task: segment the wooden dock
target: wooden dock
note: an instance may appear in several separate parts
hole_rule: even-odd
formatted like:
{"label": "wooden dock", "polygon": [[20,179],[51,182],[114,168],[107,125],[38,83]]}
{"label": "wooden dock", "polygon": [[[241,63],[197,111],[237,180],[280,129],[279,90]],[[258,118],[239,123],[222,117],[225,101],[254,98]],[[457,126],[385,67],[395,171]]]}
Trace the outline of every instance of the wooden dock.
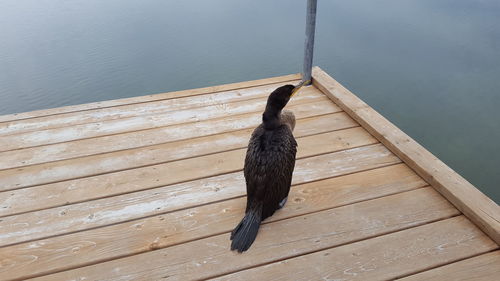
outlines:
{"label": "wooden dock", "polygon": [[0,116],[0,280],[185,280],[213,279],[222,280],[453,280],[497,280],[500,273],[500,207],[320,69],[316,67],[313,71],[313,85],[300,91],[287,106],[298,118],[294,134],[299,144],[298,156],[291,191],[287,205],[263,223],[255,242],[248,252],[241,254],[230,251],[229,233],[243,216],[245,205],[245,186],[242,171],[247,142],[252,131],[259,123],[269,93],[280,85],[299,82],[300,74],[205,88],[87,104],[4,116]]}

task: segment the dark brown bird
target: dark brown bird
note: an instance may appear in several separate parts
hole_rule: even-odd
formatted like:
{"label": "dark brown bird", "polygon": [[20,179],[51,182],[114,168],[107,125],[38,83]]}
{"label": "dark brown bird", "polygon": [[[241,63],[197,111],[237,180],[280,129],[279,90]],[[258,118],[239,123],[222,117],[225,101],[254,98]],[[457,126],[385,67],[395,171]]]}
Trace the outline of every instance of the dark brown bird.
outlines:
{"label": "dark brown bird", "polygon": [[247,202],[245,216],[231,233],[231,250],[242,252],[249,249],[256,237],[261,221],[272,215],[277,210],[284,206],[290,189],[295,162],[297,144],[292,133],[295,126],[295,117],[291,111],[282,111],[292,96],[299,90],[303,83],[296,86],[286,85],[278,88],[269,95],[261,123],[254,131],[249,142],[245,160],[244,171],[247,193]]}

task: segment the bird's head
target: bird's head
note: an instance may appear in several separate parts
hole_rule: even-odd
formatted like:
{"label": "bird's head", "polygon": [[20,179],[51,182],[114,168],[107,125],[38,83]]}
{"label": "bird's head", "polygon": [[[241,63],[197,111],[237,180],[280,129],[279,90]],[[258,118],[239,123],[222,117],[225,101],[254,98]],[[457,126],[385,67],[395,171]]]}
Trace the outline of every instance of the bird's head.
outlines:
{"label": "bird's head", "polygon": [[304,85],[304,82],[302,82],[295,86],[290,84],[282,86],[273,91],[270,95],[267,102],[267,107],[271,107],[276,110],[279,111],[284,108],[292,96],[297,93],[300,88]]}

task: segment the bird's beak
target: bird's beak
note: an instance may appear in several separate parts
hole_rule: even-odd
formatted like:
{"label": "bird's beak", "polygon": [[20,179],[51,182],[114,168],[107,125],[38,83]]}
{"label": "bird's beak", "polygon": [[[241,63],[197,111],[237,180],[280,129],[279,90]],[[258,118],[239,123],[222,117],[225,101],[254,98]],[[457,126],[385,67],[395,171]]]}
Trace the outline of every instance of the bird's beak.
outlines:
{"label": "bird's beak", "polygon": [[295,85],[295,87],[292,91],[292,93],[290,97],[294,97],[292,96],[294,95],[298,92],[301,87],[305,85],[305,81],[300,82],[296,87]]}

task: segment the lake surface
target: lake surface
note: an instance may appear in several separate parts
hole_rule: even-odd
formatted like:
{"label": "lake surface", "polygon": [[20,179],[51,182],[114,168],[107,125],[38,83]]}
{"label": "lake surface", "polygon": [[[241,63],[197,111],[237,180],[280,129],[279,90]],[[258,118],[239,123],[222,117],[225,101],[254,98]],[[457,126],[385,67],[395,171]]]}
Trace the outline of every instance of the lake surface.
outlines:
{"label": "lake surface", "polygon": [[[25,0],[21,1],[0,1],[0,114],[5,114],[68,105],[236,82],[300,72],[302,67],[305,13],[305,0],[246,1],[84,0]],[[316,43],[314,64],[322,68],[496,201],[500,203],[500,0],[327,1],[320,0],[318,6]]]}

